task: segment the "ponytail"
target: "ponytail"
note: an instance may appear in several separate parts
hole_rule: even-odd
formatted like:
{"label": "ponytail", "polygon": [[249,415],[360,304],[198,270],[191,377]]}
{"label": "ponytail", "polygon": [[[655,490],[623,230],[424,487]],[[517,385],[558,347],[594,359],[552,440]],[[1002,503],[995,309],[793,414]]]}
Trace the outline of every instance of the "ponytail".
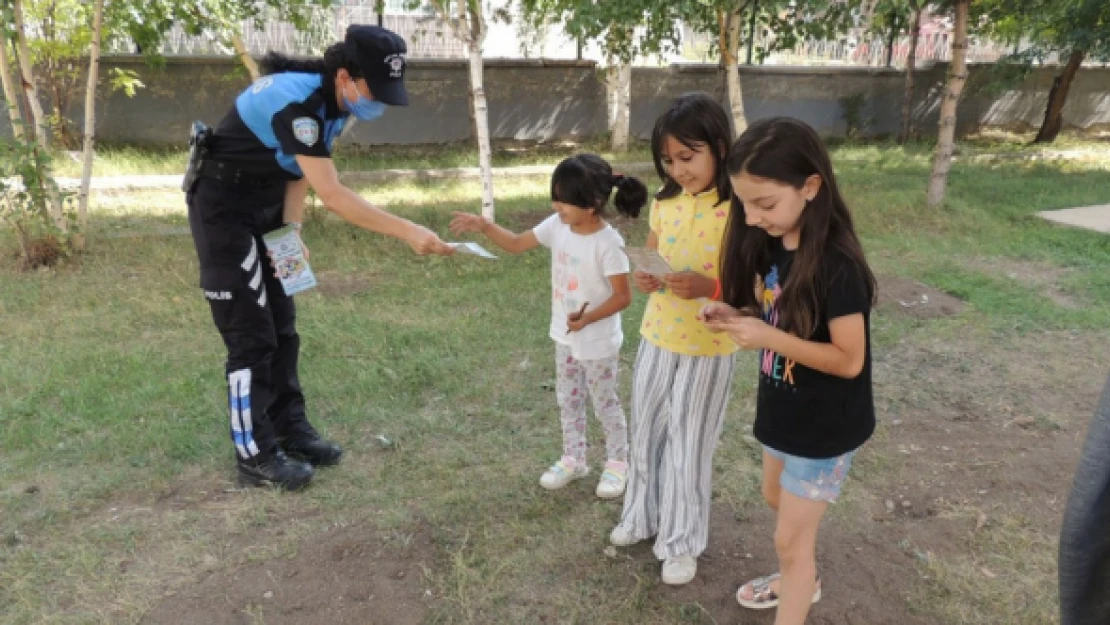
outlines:
{"label": "ponytail", "polygon": [[331,45],[325,52],[323,58],[305,59],[297,59],[272,51],[267,54],[260,62],[260,74],[265,75],[290,72],[307,73],[316,73],[331,77],[335,76],[339,69],[346,69],[352,78],[361,78],[362,74],[358,67],[348,59],[343,42]]}
{"label": "ponytail", "polygon": [[585,153],[566,158],[556,167],[551,180],[551,200],[583,208],[594,209],[599,217],[605,217],[610,198],[619,213],[634,218],[638,216],[648,197],[647,187],[639,179],[613,172],[610,164],[596,154]]}
{"label": "ponytail", "polygon": [[645,184],[637,178],[614,173],[613,179],[616,192],[613,198],[613,204],[618,213],[633,218],[638,217],[642,209],[646,205],[648,197],[648,190]]}

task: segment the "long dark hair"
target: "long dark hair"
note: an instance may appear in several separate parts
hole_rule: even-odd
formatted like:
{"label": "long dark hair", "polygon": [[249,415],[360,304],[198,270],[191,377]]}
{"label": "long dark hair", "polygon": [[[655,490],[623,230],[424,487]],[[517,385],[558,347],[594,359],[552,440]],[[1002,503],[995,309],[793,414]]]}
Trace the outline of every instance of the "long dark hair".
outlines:
{"label": "long dark hair", "polygon": [[[727,166],[729,175],[735,176],[742,173],[779,182],[800,190],[812,175],[820,176],[821,188],[802,213],[800,220],[800,242],[778,301],[783,329],[803,338],[810,338],[823,314],[830,280],[838,279],[822,270],[822,262],[828,252],[834,252],[848,259],[846,271],[857,270],[867,283],[869,301],[875,303],[876,281],[867,263],[847,207],[839,191],[827,150],[815,131],[802,121],[785,116],[760,120],[750,125],[731,148]],[[766,274],[770,269],[774,239],[762,229],[746,223],[743,203],[734,195],[722,255],[721,283],[724,301],[737,308],[755,306],[757,310],[762,307],[753,288],[757,276]]]}
{"label": "long dark hair", "polygon": [[321,74],[325,76],[334,77],[340,69],[346,69],[353,79],[362,78],[362,73],[358,66],[347,57],[343,43],[339,42],[327,48],[322,58],[298,59],[271,51],[259,63],[260,74],[265,75],[289,72],[312,73]]}
{"label": "long dark hair", "polygon": [[634,177],[614,173],[610,164],[596,154],[584,153],[564,159],[554,170],[551,180],[551,200],[587,209],[592,208],[598,217],[605,217],[609,199],[613,194],[613,203],[618,213],[634,218],[638,216],[648,199],[648,191],[643,182]]}
{"label": "long dark hair", "polygon": [[725,166],[732,138],[729,116],[719,102],[706,93],[693,92],[684,94],[675,99],[667,110],[656,119],[652,135],[652,151],[656,172],[665,184],[655,197],[660,200],[675,197],[682,192],[681,186],[668,175],[662,161],[663,148],[667,137],[672,137],[693,150],[698,143],[706,144],[712,155],[716,166],[716,186],[719,203],[731,198],[731,184]]}

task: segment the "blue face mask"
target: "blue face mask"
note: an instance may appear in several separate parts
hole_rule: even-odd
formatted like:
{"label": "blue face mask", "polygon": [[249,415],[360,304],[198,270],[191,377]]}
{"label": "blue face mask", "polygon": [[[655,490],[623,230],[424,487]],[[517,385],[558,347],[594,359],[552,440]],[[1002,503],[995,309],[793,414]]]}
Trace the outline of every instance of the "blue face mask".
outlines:
{"label": "blue face mask", "polygon": [[358,119],[364,121],[371,121],[376,119],[384,113],[386,106],[384,103],[366,98],[359,94],[357,100],[353,102],[344,94],[343,98],[349,112]]}

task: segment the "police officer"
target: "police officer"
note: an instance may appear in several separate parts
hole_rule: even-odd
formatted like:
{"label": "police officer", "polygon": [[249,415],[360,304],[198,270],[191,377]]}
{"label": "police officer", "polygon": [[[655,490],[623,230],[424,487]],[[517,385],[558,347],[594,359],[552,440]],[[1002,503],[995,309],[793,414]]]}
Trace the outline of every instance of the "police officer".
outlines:
{"label": "police officer", "polygon": [[330,155],[334,141],[351,117],[373,122],[387,107],[409,104],[404,82],[406,44],[400,36],[381,27],[356,25],[349,27],[344,41],[330,47],[322,60],[300,61],[272,53],[262,62],[268,73],[239,95],[231,109],[191,161],[186,186],[189,220],[200,264],[201,287],[228,352],[226,367],[231,437],[237,454],[239,482],[246,485],[272,484],[294,491],[311,482],[315,466],[338,463],[342,448],[320,436],[307,419],[297,368],[299,346],[293,298],[286,296],[263,245],[261,235],[290,223],[299,231],[307,191],[311,187],[327,208],[355,226],[404,240],[416,253],[449,255],[454,251],[430,230],[378,208],[340,183]]}
{"label": "police officer", "polygon": [[1105,384],[1100,402],[1089,427],[1062,522],[1058,559],[1058,572],[1061,625],[1105,625],[1110,622],[1110,377]]}

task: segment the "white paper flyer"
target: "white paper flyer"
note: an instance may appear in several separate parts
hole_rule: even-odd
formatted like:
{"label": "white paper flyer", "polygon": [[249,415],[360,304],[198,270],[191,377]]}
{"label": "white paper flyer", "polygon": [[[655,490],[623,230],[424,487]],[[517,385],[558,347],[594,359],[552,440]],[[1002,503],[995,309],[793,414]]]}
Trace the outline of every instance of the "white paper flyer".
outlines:
{"label": "white paper flyer", "polygon": [[674,273],[674,271],[660,254],[655,250],[644,247],[627,247],[623,250],[632,263],[636,271],[646,273],[660,279],[667,274]]}
{"label": "white paper flyer", "polygon": [[487,250],[476,242],[452,242],[447,244],[455,249],[456,253],[475,255],[483,258],[492,259],[497,259],[498,257]]}

